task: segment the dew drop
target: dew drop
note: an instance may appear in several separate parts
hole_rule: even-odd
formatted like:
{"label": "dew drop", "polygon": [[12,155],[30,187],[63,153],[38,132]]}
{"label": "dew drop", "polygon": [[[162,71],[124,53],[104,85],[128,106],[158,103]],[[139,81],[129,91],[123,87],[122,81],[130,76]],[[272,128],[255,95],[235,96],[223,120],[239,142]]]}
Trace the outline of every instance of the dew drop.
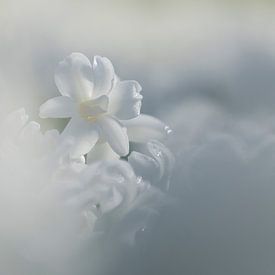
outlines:
{"label": "dew drop", "polygon": [[140,242],[145,240],[144,239],[145,235],[144,235],[146,232],[146,227],[142,227],[138,229],[135,233],[135,238],[136,242]]}
{"label": "dew drop", "polygon": [[138,176],[137,179],[137,184],[141,184],[143,180],[144,179],[140,176]]}
{"label": "dew drop", "polygon": [[162,152],[157,144],[153,144],[152,142],[151,147],[151,149],[154,156],[158,157],[158,158],[162,156]]}
{"label": "dew drop", "polygon": [[159,151],[157,153],[156,151],[156,156],[159,157],[163,154],[161,153],[163,152]]}
{"label": "dew drop", "polygon": [[169,126],[165,126],[164,130],[166,131],[167,135],[170,135],[172,132],[171,128]]}

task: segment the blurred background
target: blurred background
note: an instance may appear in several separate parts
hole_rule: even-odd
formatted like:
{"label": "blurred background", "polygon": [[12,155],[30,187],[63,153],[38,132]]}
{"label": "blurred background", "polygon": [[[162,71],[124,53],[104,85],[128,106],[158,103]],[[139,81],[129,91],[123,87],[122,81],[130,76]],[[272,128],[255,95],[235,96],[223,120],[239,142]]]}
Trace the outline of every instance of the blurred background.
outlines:
{"label": "blurred background", "polygon": [[221,275],[226,274],[275,275],[275,269],[275,94],[275,2],[271,0],[225,0],[221,1],[149,0],[47,0],[0,0],[0,117],[17,108],[24,106],[32,118],[41,122],[44,128],[58,127],[59,121],[41,121],[38,117],[38,108],[43,101],[58,94],[53,77],[57,63],[72,52],[82,52],[88,56],[103,55],[111,59],[119,76],[123,79],[135,79],[142,84],[144,98],[142,112],[159,117],[175,131],[169,145],[177,159],[171,182],[170,196],[176,199],[176,203],[161,210],[154,226],[141,237],[137,246],[119,251],[114,261],[108,261],[101,274],[120,274]]}

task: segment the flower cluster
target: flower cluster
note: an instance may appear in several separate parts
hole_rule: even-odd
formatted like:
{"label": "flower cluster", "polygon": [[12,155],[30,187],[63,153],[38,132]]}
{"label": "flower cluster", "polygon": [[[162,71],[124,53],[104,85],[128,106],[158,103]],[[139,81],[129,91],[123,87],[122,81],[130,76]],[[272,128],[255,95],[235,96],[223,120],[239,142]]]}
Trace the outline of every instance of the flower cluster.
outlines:
{"label": "flower cluster", "polygon": [[[61,95],[48,100],[40,108],[40,118],[70,118],[69,122],[62,133],[52,129],[42,134],[38,122],[30,121],[23,108],[14,112],[2,122],[0,129],[0,162],[1,168],[0,179],[1,185],[0,200],[7,217],[13,216],[17,219],[6,218],[7,228],[0,231],[1,238],[7,236],[10,228],[14,229],[14,235],[20,245],[19,251],[26,259],[31,258],[40,261],[52,259],[62,250],[63,260],[69,259],[76,244],[92,240],[96,235],[109,239],[113,238],[133,243],[137,232],[146,226],[146,222],[163,198],[163,192],[168,186],[170,173],[173,165],[173,156],[161,142],[165,140],[171,131],[165,124],[151,116],[140,114],[142,97],[139,83],[131,80],[123,81],[116,75],[112,64],[107,58],[96,56],[91,64],[87,57],[79,53],[73,53],[59,64],[55,76],[55,82]],[[128,222],[130,216],[135,216],[134,221]],[[45,258],[45,251],[50,252]]]}

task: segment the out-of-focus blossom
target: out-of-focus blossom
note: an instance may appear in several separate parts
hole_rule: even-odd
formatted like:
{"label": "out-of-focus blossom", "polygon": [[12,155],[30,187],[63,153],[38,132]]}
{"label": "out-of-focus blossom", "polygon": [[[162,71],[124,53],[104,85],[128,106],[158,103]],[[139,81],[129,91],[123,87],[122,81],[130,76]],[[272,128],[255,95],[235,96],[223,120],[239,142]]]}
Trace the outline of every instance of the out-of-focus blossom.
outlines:
{"label": "out-of-focus blossom", "polygon": [[[109,232],[115,227],[133,211],[139,209],[146,209],[146,215],[154,209],[163,197],[162,193],[153,187],[149,183],[144,182],[141,177],[137,177],[130,164],[123,160],[114,160],[110,161],[101,161],[87,166],[78,177],[75,181],[79,183],[71,185],[74,196],[69,199],[68,203],[75,205],[82,210],[88,224],[91,228],[88,227],[90,235],[93,231],[103,233]],[[145,218],[140,225],[132,226],[132,230],[136,231],[145,224]],[[124,232],[128,231],[125,228]],[[127,234],[133,234],[133,232]]]}
{"label": "out-of-focus blossom", "polygon": [[68,117],[72,118],[63,133],[63,137],[73,137],[75,140],[75,145],[70,155],[74,157],[87,154],[94,146],[97,142],[102,143],[108,142],[114,152],[120,156],[126,156],[129,152],[129,139],[123,121],[137,117],[140,113],[142,96],[140,95],[141,87],[136,81],[121,81],[116,77],[112,63],[106,57],[95,56],[92,65],[87,57],[79,53],[73,53],[60,63],[56,72],[55,79],[56,84],[62,96],[56,97],[49,100],[40,107],[40,116],[44,118],[49,117],[63,118]]}
{"label": "out-of-focus blossom", "polygon": [[137,175],[141,176],[152,184],[157,185],[163,189],[169,189],[170,179],[175,160],[173,155],[169,149],[164,145],[160,142],[156,140],[152,140],[145,143],[136,143],[132,145],[132,151],[128,158],[129,162],[135,171]]}
{"label": "out-of-focus blossom", "polygon": [[[5,239],[8,243],[8,248],[16,258],[11,258],[11,262],[17,267],[23,262],[25,266],[21,269],[23,274],[25,267],[32,268],[34,264],[52,269],[70,266],[70,260],[76,252],[86,247],[84,243],[98,241],[110,244],[121,241],[130,244],[134,244],[138,233],[148,225],[148,221],[156,214],[156,208],[163,200],[163,193],[141,177],[136,175],[130,163],[124,160],[97,161],[87,165],[83,156],[77,159],[72,159],[69,153],[75,144],[68,141],[68,143],[60,142],[60,134],[55,130],[50,130],[43,134],[40,129],[40,125],[33,121],[28,122],[28,116],[23,108],[9,115],[1,125],[0,158],[1,171],[0,176],[0,212],[3,218],[4,226],[0,229],[1,241]],[[58,263],[54,260],[62,254]]]}
{"label": "out-of-focus blossom", "polygon": [[[56,178],[62,162],[62,158],[66,155],[66,148],[57,147],[59,135],[57,131],[52,130],[42,134],[38,123],[32,121],[28,122],[28,116],[23,108],[9,115],[0,125],[0,168],[0,214],[2,218],[0,233],[0,241],[3,246],[5,242],[5,255],[0,248],[1,259],[7,259],[1,264],[0,273],[8,266],[7,272],[14,274],[27,274],[27,270],[33,275],[32,268],[38,262],[48,262],[48,266],[52,269],[55,264],[53,260],[55,256],[62,254],[61,261],[70,256],[74,249],[79,226],[80,214],[62,199],[68,187],[56,185]],[[73,166],[67,164],[67,170],[73,170]]]}
{"label": "out-of-focus blossom", "polygon": [[43,135],[40,129],[40,124],[34,121],[28,121],[29,116],[28,116],[23,108],[15,111],[8,115],[0,125],[0,134],[1,138],[0,143],[0,158],[4,163],[2,164],[12,166],[16,164],[25,167],[25,172],[33,173],[33,169],[40,169],[44,170],[48,168],[56,173],[61,169],[68,168],[69,166],[73,169],[80,169],[85,162],[83,155],[74,159],[69,156],[69,150],[72,146],[71,141],[61,144],[60,139],[60,133],[56,130],[48,130]]}

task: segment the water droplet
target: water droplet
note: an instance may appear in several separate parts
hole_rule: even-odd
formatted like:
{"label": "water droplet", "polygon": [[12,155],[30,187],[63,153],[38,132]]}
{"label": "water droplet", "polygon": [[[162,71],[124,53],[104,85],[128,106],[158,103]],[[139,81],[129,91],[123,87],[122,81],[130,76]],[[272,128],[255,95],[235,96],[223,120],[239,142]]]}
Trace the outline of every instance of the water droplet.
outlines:
{"label": "water droplet", "polygon": [[159,151],[157,153],[156,151],[156,156],[159,157],[163,154],[161,153],[163,152]]}
{"label": "water droplet", "polygon": [[166,131],[167,135],[170,135],[172,133],[172,129],[168,126],[165,126],[164,130]]}
{"label": "water droplet", "polygon": [[162,152],[157,146],[153,146],[152,149],[154,150],[152,150],[154,155],[159,158],[160,157],[162,156]]}
{"label": "water droplet", "polygon": [[137,184],[141,184],[143,182],[143,178],[140,176],[138,177],[137,178]]}
{"label": "water droplet", "polygon": [[144,235],[146,232],[146,227],[142,227],[138,229],[135,234],[135,241],[138,242],[144,241],[144,239],[145,235]]}

